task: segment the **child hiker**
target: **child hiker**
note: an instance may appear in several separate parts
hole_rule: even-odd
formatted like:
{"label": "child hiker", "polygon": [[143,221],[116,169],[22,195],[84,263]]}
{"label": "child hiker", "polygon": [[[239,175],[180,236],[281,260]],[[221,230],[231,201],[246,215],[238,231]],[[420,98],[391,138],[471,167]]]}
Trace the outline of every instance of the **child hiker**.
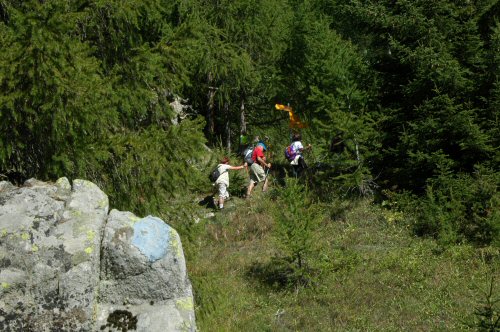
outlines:
{"label": "child hiker", "polygon": [[238,166],[233,166],[229,165],[229,157],[225,156],[221,161],[218,167],[219,172],[220,176],[218,178],[214,183],[218,186],[219,196],[218,203],[219,201],[219,208],[222,209],[224,208],[224,200],[229,198],[229,194],[227,190],[229,186],[229,177],[228,170],[240,170],[244,168],[244,165]]}

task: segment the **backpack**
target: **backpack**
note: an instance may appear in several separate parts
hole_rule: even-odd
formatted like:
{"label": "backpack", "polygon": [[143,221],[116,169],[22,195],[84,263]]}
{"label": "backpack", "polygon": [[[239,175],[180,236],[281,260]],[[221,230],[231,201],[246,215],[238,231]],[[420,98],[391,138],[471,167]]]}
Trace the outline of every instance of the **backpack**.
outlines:
{"label": "backpack", "polygon": [[293,149],[292,145],[290,145],[286,147],[284,152],[286,160],[293,161],[295,159],[296,155],[297,155],[295,150]]}
{"label": "backpack", "polygon": [[342,133],[337,133],[337,135],[332,138],[330,146],[330,152],[335,153],[341,153],[345,150],[346,146],[345,141],[342,137]]}
{"label": "backpack", "polygon": [[254,147],[247,147],[249,148],[245,149],[243,153],[244,157],[244,161],[250,166],[254,162],[252,158]]}
{"label": "backpack", "polygon": [[212,182],[216,182],[217,180],[220,176],[221,175],[219,171],[219,165],[218,165],[210,172],[209,176],[209,180]]}

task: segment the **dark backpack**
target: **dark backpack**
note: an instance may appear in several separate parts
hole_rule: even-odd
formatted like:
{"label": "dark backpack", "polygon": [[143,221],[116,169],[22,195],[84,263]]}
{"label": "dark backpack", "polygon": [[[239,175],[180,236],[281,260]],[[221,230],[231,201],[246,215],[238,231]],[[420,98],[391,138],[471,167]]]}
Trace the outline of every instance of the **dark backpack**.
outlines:
{"label": "dark backpack", "polygon": [[220,176],[221,175],[219,171],[219,165],[218,165],[210,172],[209,176],[209,180],[212,182],[216,182],[217,180]]}
{"label": "dark backpack", "polygon": [[293,149],[292,145],[290,145],[286,147],[284,152],[286,160],[292,161],[294,160],[297,154],[295,150]]}
{"label": "dark backpack", "polygon": [[342,134],[338,134],[332,138],[330,146],[330,152],[335,153],[341,153],[345,150],[346,146],[345,142],[341,135]]}
{"label": "dark backpack", "polygon": [[254,147],[249,147],[245,149],[243,153],[244,157],[244,161],[248,164],[248,166],[252,165],[254,162],[252,158]]}

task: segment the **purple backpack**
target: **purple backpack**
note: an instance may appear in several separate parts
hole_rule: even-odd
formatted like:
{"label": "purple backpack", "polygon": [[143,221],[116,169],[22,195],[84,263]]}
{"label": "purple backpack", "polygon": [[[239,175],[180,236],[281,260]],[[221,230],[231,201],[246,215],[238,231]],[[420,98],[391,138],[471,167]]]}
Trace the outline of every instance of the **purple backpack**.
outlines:
{"label": "purple backpack", "polygon": [[294,150],[292,145],[290,145],[285,148],[285,158],[290,161],[293,161],[295,158],[297,154],[295,150]]}

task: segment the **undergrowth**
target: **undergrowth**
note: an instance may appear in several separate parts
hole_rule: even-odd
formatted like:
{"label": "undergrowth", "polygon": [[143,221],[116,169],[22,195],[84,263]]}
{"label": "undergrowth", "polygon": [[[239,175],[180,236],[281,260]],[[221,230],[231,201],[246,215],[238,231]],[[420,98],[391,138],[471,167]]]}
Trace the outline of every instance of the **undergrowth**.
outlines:
{"label": "undergrowth", "polygon": [[[469,245],[445,245],[433,239],[415,237],[405,214],[384,208],[369,199],[349,200],[334,200],[329,203],[315,203],[315,209],[321,211],[321,216],[312,227],[307,249],[307,270],[301,271],[309,282],[297,282],[297,260],[292,259],[298,251],[283,251],[283,240],[279,238],[280,209],[284,209],[281,189],[270,193],[262,193],[258,187],[253,197],[247,201],[235,196],[227,204],[227,211],[218,211],[206,206],[199,205],[190,212],[201,216],[205,213],[214,213],[214,217],[185,219],[180,217],[173,225],[180,231],[195,297],[197,325],[200,331],[460,331],[481,329],[481,326],[489,326],[491,332],[499,329],[493,325],[499,311],[500,249],[494,246],[479,248]],[[305,249],[292,243],[292,249]],[[285,240],[293,242],[293,237]]]}

